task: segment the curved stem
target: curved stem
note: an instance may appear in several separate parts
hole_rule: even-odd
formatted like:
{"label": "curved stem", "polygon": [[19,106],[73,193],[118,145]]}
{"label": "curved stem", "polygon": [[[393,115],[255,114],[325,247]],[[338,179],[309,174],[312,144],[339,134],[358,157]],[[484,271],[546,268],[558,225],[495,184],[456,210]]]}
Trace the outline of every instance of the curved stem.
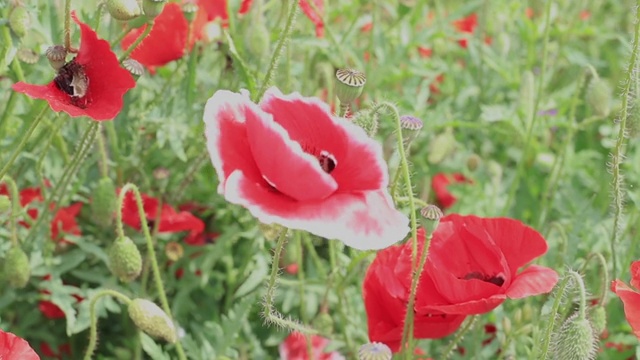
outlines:
{"label": "curved stem", "polygon": [[[138,210],[138,214],[140,219],[140,223],[146,240],[148,256],[153,272],[154,281],[159,295],[162,307],[166,314],[172,319],[173,318],[164,287],[160,272],[152,238],[150,232],[146,219],[146,215],[141,195],[136,185],[128,183],[121,189],[118,200],[118,207],[119,211],[117,212],[118,230],[119,235],[123,234],[122,223],[122,210],[124,198],[127,192],[131,191],[134,194]],[[179,359],[186,360],[186,356],[183,349],[180,341],[178,340],[175,344]]]}
{"label": "curved stem", "polygon": [[152,30],[154,23],[155,22],[151,21],[150,22],[146,24],[146,27],[142,34],[131,44],[119,58],[119,62],[121,62],[127,58]]}
{"label": "curved stem", "polygon": [[97,301],[101,298],[107,296],[111,296],[117,298],[127,305],[131,302],[130,298],[123,294],[113,290],[104,289],[99,292],[91,299],[90,304],[90,333],[89,342],[84,356],[84,360],[91,360],[94,351],[97,344],[97,324],[98,320],[95,309]]}
{"label": "curved stem", "polygon": [[579,318],[583,321],[586,317],[586,291],[583,278],[580,274],[573,270],[569,270],[567,274],[573,278],[578,287],[579,293]]}
{"label": "curved stem", "polygon": [[478,316],[472,316],[468,321],[466,325],[462,329],[457,332],[455,337],[449,344],[443,353],[441,359],[448,359],[452,352],[456,347],[456,346],[463,338],[473,327],[477,321]]}
{"label": "curved stem", "polygon": [[604,302],[606,297],[607,290],[609,285],[609,279],[607,263],[604,257],[601,253],[598,252],[594,253],[590,253],[587,257],[580,271],[582,274],[585,270],[590,260],[594,258],[597,259],[600,266],[602,270],[600,278],[601,283],[600,292],[598,298],[598,304],[605,306]]}
{"label": "curved stem", "polygon": [[28,140],[44,117],[47,109],[47,103],[42,103],[42,109],[36,118],[32,122],[30,126],[25,133],[22,138],[19,144],[15,148],[8,161],[5,163],[0,171],[0,180],[7,173],[10,167],[15,161],[26,145]]}
{"label": "curved stem", "polygon": [[255,102],[259,101],[273,81],[275,76],[275,70],[276,70],[286,43],[289,41],[295,21],[298,8],[296,0],[290,0],[288,6],[288,11],[287,20],[281,33],[269,66],[269,68],[265,76],[258,92],[254,96],[252,100]]}

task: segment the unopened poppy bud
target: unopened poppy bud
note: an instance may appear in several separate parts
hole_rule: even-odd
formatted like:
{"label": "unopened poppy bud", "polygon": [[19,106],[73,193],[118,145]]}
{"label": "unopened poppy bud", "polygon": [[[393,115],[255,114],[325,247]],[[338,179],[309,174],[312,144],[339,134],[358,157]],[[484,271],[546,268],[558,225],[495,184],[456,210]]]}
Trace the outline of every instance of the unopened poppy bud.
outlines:
{"label": "unopened poppy bud", "polygon": [[155,0],[143,0],[143,11],[145,16],[150,19],[154,19],[156,17],[161,13],[164,8],[166,1],[162,0],[159,1]]}
{"label": "unopened poppy bud", "polygon": [[184,15],[187,20],[187,21],[192,22],[195,18],[196,14],[198,10],[198,6],[196,3],[188,1],[182,5],[182,10]]}
{"label": "unopened poppy bud", "polygon": [[9,197],[5,195],[0,195],[0,213],[8,211],[11,207],[11,201]]}
{"label": "unopened poppy bud", "polygon": [[607,324],[606,311],[604,307],[600,305],[596,305],[590,309],[589,314],[590,320],[595,334],[598,335],[602,334],[605,329]]}
{"label": "unopened poppy bud", "polygon": [[121,236],[116,239],[112,245],[108,253],[109,263],[109,267],[113,275],[119,278],[123,282],[130,282],[134,280],[139,276],[142,269],[142,260],[141,255],[137,247],[129,237]]}
{"label": "unopened poppy bud", "polygon": [[137,327],[152,337],[162,339],[170,343],[175,343],[177,340],[177,336],[176,327],[166,313],[158,306],[154,303],[148,300],[138,298],[131,301],[128,307],[129,316]]}
{"label": "unopened poppy bud", "polygon": [[366,82],[366,77],[363,72],[353,69],[340,69],[336,71],[335,77],[337,79],[335,88],[336,95],[342,104],[348,104],[354,101],[362,94],[363,88]]}
{"label": "unopened poppy bud", "polygon": [[17,51],[16,55],[19,60],[25,63],[30,64],[34,64],[38,61],[39,57],[39,56],[36,52],[31,49],[25,48],[21,48]]}
{"label": "unopened poppy bud", "polygon": [[113,215],[117,209],[117,202],[115,185],[110,177],[103,177],[98,183],[93,193],[93,197],[91,201],[91,211],[93,219],[100,225],[106,227],[112,223]]}
{"label": "unopened poppy bud", "polygon": [[386,344],[377,342],[373,342],[361,346],[358,352],[358,360],[391,360],[393,355],[391,350]]}
{"label": "unopened poppy bud", "polygon": [[334,327],[334,321],[330,315],[326,312],[321,312],[313,321],[313,327],[318,330],[322,334],[328,335],[333,333]]}
{"label": "unopened poppy bud", "polygon": [[141,63],[136,60],[132,59],[127,59],[122,62],[122,66],[133,75],[136,80],[145,73],[145,71],[144,67]]}
{"label": "unopened poppy bud", "polygon": [[558,331],[554,335],[555,339],[554,344],[555,359],[572,360],[590,360],[595,358],[596,352],[596,338],[592,327],[588,320],[579,316],[579,312],[576,312],[567,319]]}
{"label": "unopened poppy bud", "polygon": [[31,26],[31,17],[27,9],[21,6],[16,6],[11,12],[8,19],[9,25],[11,29],[18,37],[22,37],[26,35]]}
{"label": "unopened poppy bud", "polygon": [[400,117],[400,121],[401,125],[402,128],[407,130],[416,131],[420,130],[423,126],[423,121],[418,118],[413,116],[407,115],[405,115]]}
{"label": "unopened poppy bud", "polygon": [[57,71],[65,65],[66,59],[67,51],[64,46],[60,45],[55,45],[47,48],[45,53],[48,60],[53,69]]}
{"label": "unopened poppy bud", "polygon": [[475,154],[471,154],[467,159],[467,168],[471,171],[475,171],[479,166],[482,160],[481,159],[479,155]]}
{"label": "unopened poppy bud", "polygon": [[176,242],[168,242],[166,246],[165,247],[165,253],[168,259],[174,262],[178,260],[183,256],[184,252],[183,246]]}
{"label": "unopened poppy bud", "polygon": [[433,164],[437,164],[441,162],[454,152],[457,146],[457,143],[453,134],[453,128],[447,128],[444,133],[437,135],[435,139],[429,144],[428,153],[428,161]]}
{"label": "unopened poppy bud", "polygon": [[131,20],[138,17],[138,16],[142,15],[142,11],[139,5],[137,0],[106,0],[106,7],[108,11],[112,17],[118,20],[125,21]]}
{"label": "unopened poppy bud", "polygon": [[612,91],[610,87],[606,81],[599,78],[592,80],[587,90],[586,96],[586,100],[589,105],[592,109],[595,114],[602,117],[605,117],[609,115],[611,111],[611,105]]}
{"label": "unopened poppy bud", "polygon": [[251,54],[258,58],[262,58],[266,56],[269,52],[270,48],[270,33],[268,28],[264,24],[262,21],[247,29],[246,38],[246,43],[247,47]]}
{"label": "unopened poppy bud", "polygon": [[26,253],[18,246],[12,246],[5,255],[2,274],[10,286],[18,289],[26,286],[30,277],[30,268],[29,259]]}
{"label": "unopened poppy bud", "polygon": [[379,125],[378,114],[374,112],[368,111],[359,111],[355,116],[352,121],[357,125],[365,130],[365,131],[370,137],[374,137],[376,135]]}

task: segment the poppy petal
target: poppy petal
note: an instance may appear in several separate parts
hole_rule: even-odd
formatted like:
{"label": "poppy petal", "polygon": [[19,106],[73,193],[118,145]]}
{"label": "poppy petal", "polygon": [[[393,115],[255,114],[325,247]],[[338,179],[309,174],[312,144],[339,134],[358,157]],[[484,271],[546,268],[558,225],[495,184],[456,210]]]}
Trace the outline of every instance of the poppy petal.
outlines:
{"label": "poppy petal", "polygon": [[330,173],[338,184],[341,191],[355,191],[385,188],[388,184],[387,168],[383,158],[381,146],[373,139],[367,136],[363,129],[346,120],[332,116],[329,105],[314,97],[303,97],[298,93],[283,95],[276,87],[271,87],[265,94],[260,104],[263,110],[273,115],[274,120],[286,130],[290,138],[306,148],[326,151],[333,155],[337,161],[336,168]]}
{"label": "poppy petal", "polygon": [[619,280],[615,280],[612,284],[612,291],[618,295],[623,302],[624,308],[625,316],[632,328],[636,337],[640,338],[640,294],[634,291],[625,284]]}
{"label": "poppy petal", "polygon": [[7,360],[39,360],[40,358],[34,350],[32,349],[27,341],[11,333],[0,330],[0,359]]}
{"label": "poppy petal", "polygon": [[244,206],[257,218],[265,224],[277,223],[289,228],[305,230],[322,237],[341,240],[348,246],[361,250],[382,249],[402,239],[408,232],[408,219],[393,207],[392,200],[385,190],[356,193],[337,193],[322,201],[314,202],[298,202],[251,180],[238,170],[231,174],[227,179],[224,195],[227,201]]}
{"label": "poppy petal", "polygon": [[630,265],[631,279],[630,283],[635,289],[640,289],[640,261],[635,261]]}
{"label": "poppy petal", "polygon": [[531,265],[517,276],[507,291],[506,295],[512,299],[517,299],[535,295],[550,293],[558,281],[558,275],[555,270],[545,267],[537,265]]}
{"label": "poppy petal", "polygon": [[447,305],[430,305],[419,310],[422,312],[433,312],[435,311],[450,314],[473,315],[486,313],[494,309],[503,303],[507,296],[503,294],[496,294],[494,295],[476,300],[472,300],[467,302],[463,302]]}

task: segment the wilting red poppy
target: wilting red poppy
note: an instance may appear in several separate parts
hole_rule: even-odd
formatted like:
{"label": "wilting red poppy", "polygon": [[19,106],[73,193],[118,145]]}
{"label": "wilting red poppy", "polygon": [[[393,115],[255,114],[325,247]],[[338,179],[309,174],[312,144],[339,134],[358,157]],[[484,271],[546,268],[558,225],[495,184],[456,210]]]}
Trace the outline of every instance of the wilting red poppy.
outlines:
{"label": "wilting red poppy", "polygon": [[[394,353],[400,351],[405,317],[410,294],[412,270],[412,254],[411,241],[404,244],[387,248],[377,253],[376,257],[366,272],[363,284],[363,296],[367,318],[369,339],[373,342],[381,342],[387,345]],[[438,312],[417,312],[414,307],[414,337],[419,339],[430,338],[441,338],[449,335],[457,330],[466,317],[465,315],[448,315]],[[419,253],[423,251],[424,235],[419,239]]]}
{"label": "wilting red poppy", "polygon": [[27,341],[11,333],[0,330],[0,359],[5,360],[39,360],[40,358],[37,354],[31,347]]}
{"label": "wilting red poppy", "polygon": [[82,203],[75,203],[75,204],[59,209],[51,222],[51,236],[52,240],[62,243],[73,243],[60,237],[61,233],[71,234],[77,236],[81,236],[81,231],[76,220],[77,216],[81,210],[83,205]]}
{"label": "wilting red poppy", "polygon": [[[304,13],[314,24],[316,28],[316,37],[320,38],[324,38],[324,23],[322,18],[324,11],[324,0],[299,0],[299,5]],[[313,6],[314,4],[317,11],[317,13],[313,8],[310,1],[313,1]]]}
{"label": "wilting red poppy", "polygon": [[[160,213],[160,222],[158,228],[159,233],[173,233],[177,232],[188,231],[192,234],[198,234],[204,231],[204,222],[189,212],[183,211],[178,212],[168,204],[163,204]],[[124,198],[122,210],[122,218],[124,223],[138,230],[142,229],[136,200],[133,192],[128,192]],[[152,228],[158,213],[158,208],[160,204],[159,200],[145,194],[141,194],[146,220],[149,226]]]}
{"label": "wilting red poppy", "polygon": [[343,119],[332,116],[328,105],[315,98],[306,98],[297,93],[284,96],[277,88],[269,88],[259,106],[250,101],[248,93],[237,94],[226,90],[219,90],[207,101],[204,114],[205,130],[208,150],[219,179],[218,191],[227,201],[244,206],[265,225],[275,223],[294,229],[304,230],[329,239],[339,239],[349,246],[359,249],[380,249],[402,240],[408,231],[408,218],[395,209],[387,189],[388,175],[380,144],[367,136],[363,129]]}
{"label": "wilting red poppy", "polygon": [[461,173],[447,174],[443,173],[439,173],[434,175],[432,179],[431,186],[435,194],[436,201],[441,208],[444,209],[450,208],[458,200],[455,196],[448,191],[448,186],[453,183],[471,183],[471,180],[467,178]]}
{"label": "wilting red poppy", "polygon": [[[518,273],[518,269],[547,252],[547,243],[539,233],[517,220],[505,218],[482,218],[471,215],[467,216],[452,214],[443,218],[433,235],[426,265],[419,282],[416,301],[416,309],[420,312],[440,312],[453,315],[471,315],[489,312],[504,302],[506,298],[517,299],[550,292],[558,281],[558,274],[552,269],[537,265],[530,265]],[[421,228],[418,236],[424,239],[425,233]]]}
{"label": "wilting red poppy", "polygon": [[64,111],[73,117],[86,116],[98,121],[114,119],[123,108],[123,96],[129,89],[134,88],[136,84],[131,74],[121,67],[116,56],[112,51],[108,42],[98,38],[96,33],[87,25],[78,20],[76,14],[72,11],[72,18],[79,25],[81,32],[81,43],[77,56],[62,67],[53,81],[46,85],[36,85],[19,82],[13,85],[12,89],[34,98],[47,100],[51,109],[57,112]]}
{"label": "wilting red poppy", "polygon": [[344,360],[345,358],[337,352],[325,352],[324,349],[329,343],[328,339],[315,335],[310,336],[312,354],[308,354],[307,338],[302,334],[297,332],[293,332],[280,344],[279,348],[280,360]]}
{"label": "wilting red poppy", "polygon": [[631,279],[630,283],[636,290],[634,290],[621,281],[616,279],[612,283],[611,289],[615,294],[619,296],[623,303],[625,316],[630,325],[636,337],[640,338],[640,294],[637,290],[640,289],[640,261],[634,261],[631,265],[630,269],[631,275]]}

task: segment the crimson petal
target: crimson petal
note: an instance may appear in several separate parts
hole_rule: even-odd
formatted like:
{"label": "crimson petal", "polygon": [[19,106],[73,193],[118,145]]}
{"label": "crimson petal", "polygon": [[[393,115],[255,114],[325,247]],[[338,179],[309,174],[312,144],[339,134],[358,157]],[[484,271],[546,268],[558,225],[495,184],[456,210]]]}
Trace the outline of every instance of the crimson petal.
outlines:
{"label": "crimson petal", "polygon": [[0,359],[5,360],[39,360],[40,358],[33,349],[32,349],[27,341],[11,333],[0,330]]}
{"label": "crimson petal", "polygon": [[618,295],[622,301],[624,306],[625,317],[631,326],[636,336],[640,339],[640,294],[634,291],[625,284],[619,280],[615,280],[612,284],[612,291]]}
{"label": "crimson petal", "polygon": [[512,299],[517,299],[551,292],[551,291],[558,281],[558,275],[555,270],[545,267],[537,265],[531,265],[517,276],[505,294]]}

